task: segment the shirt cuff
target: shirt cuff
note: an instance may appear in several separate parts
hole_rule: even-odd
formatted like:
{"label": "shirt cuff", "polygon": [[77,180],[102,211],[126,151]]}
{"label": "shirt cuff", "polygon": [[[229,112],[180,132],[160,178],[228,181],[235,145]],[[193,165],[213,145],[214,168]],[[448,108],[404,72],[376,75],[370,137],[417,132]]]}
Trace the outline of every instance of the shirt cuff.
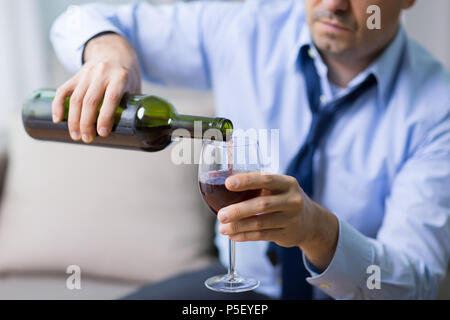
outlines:
{"label": "shirt cuff", "polygon": [[93,40],[104,35],[111,34],[116,34],[115,32],[109,31],[104,31],[95,35],[85,42],[84,46],[83,47],[81,57],[82,61],[82,65],[84,65],[85,61],[84,55],[85,51],[86,48],[88,43]]}
{"label": "shirt cuff", "polygon": [[57,53],[66,67],[73,72],[78,71],[82,66],[82,57],[84,48],[88,41],[97,35],[106,32],[116,33],[124,37],[127,37],[120,29],[107,19],[101,19],[92,12],[81,7],[73,6],[57,19],[52,27],[51,35],[51,39]]}
{"label": "shirt cuff", "polygon": [[318,288],[328,295],[336,299],[345,299],[354,297],[356,292],[361,291],[366,284],[367,275],[367,268],[374,263],[374,250],[369,239],[344,221],[339,219],[339,233],[337,246],[332,260],[327,268],[324,272],[320,273],[317,270],[307,259],[303,253],[303,261],[306,268],[312,276],[306,279],[308,283]]}

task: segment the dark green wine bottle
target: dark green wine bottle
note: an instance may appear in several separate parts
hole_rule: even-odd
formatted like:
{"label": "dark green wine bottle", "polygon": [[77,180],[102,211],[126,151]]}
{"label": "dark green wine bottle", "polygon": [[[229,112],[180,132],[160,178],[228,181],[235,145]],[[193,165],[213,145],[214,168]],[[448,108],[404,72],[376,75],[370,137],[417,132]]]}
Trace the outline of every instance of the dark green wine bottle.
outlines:
{"label": "dark green wine bottle", "polygon": [[[116,110],[114,125],[112,131],[108,137],[96,136],[90,145],[139,150],[153,152],[165,149],[171,142],[174,137],[184,137],[204,139],[228,140],[232,133],[233,126],[230,120],[222,118],[214,118],[184,115],[179,115],[169,102],[159,97],[147,95],[133,95],[125,94]],[[72,140],[69,134],[67,122],[70,98],[66,99],[64,107],[65,112],[63,121],[57,124],[52,122],[52,102],[57,91],[50,89],[37,90],[32,93],[23,106],[22,115],[23,123],[26,131],[31,137],[41,140],[75,143],[83,143]]]}

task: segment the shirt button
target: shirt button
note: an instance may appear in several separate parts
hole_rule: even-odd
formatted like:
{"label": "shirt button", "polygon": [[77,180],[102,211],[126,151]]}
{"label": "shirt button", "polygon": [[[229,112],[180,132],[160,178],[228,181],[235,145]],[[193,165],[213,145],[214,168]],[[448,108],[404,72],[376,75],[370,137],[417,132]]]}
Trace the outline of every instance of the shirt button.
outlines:
{"label": "shirt button", "polygon": [[323,95],[321,95],[320,98],[320,102],[321,104],[325,104],[326,102],[326,97]]}
{"label": "shirt button", "polygon": [[308,56],[309,54],[310,58],[315,59],[316,57],[315,51],[311,48],[308,50]]}
{"label": "shirt button", "polygon": [[331,286],[330,285],[329,283],[321,283],[320,285],[319,283],[319,288],[326,289],[327,289]]}

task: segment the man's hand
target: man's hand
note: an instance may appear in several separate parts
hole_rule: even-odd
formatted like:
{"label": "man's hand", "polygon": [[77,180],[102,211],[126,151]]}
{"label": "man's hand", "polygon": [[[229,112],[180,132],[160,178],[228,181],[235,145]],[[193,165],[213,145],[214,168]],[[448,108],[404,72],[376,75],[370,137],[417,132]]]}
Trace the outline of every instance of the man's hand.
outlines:
{"label": "man's hand", "polygon": [[272,241],[281,246],[288,247],[298,246],[303,251],[310,262],[319,270],[325,270],[334,255],[339,231],[338,220],[333,214],[310,199],[299,186],[295,178],[288,176],[259,173],[250,173],[246,174],[239,174],[229,177],[226,181],[226,188],[231,191],[241,191],[253,189],[263,189],[262,196],[225,207],[219,211],[218,216],[220,222],[219,229],[221,233],[229,236],[231,240],[240,241]]}
{"label": "man's hand", "polygon": [[[114,122],[114,115],[122,97],[125,92],[140,93],[141,87],[141,82],[138,59],[135,52],[126,39],[116,34],[107,34],[89,41],[85,49],[85,63],[79,72],[57,89],[56,96],[52,105],[53,121],[57,123],[62,121],[64,113],[64,102],[67,97],[71,96],[69,109],[68,122],[69,131],[73,140],[77,141],[81,139],[86,143],[91,143],[97,133],[103,137],[110,135]],[[99,115],[98,107],[103,98],[104,100]],[[97,121],[97,128],[94,126]]]}

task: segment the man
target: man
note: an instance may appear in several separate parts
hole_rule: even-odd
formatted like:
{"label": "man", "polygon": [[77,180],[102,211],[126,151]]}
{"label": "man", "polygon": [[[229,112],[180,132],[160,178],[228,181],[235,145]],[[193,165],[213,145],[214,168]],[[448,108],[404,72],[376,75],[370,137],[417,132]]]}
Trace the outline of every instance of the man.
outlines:
{"label": "man", "polygon": [[[140,72],[148,81],[198,89],[213,89],[218,113],[233,120],[238,128],[257,128],[280,129],[280,171],[272,174],[243,174],[227,179],[227,188],[234,191],[263,187],[264,196],[224,208],[219,213],[217,244],[225,266],[227,238],[240,242],[239,270],[262,281],[257,293],[243,297],[298,299],[321,298],[434,298],[448,267],[450,252],[450,80],[448,72],[418,45],[408,38],[399,24],[400,12],[413,6],[415,0],[307,0],[265,1],[261,0],[242,3],[210,2],[180,3],[156,7],[145,3],[117,7],[95,4],[71,10],[56,21],[52,31],[52,40],[60,59],[77,74],[60,87],[53,105],[54,121],[61,122],[64,98],[72,94],[69,115],[69,128],[73,139],[90,143],[96,133],[105,137],[111,132],[114,109],[124,92],[140,92]],[[175,285],[170,281],[145,288],[131,297],[136,298],[189,298],[204,297],[197,285],[211,270],[179,277]],[[381,13],[381,29],[368,29],[369,5],[377,5]],[[102,110],[97,115],[96,106],[104,98]]]}

